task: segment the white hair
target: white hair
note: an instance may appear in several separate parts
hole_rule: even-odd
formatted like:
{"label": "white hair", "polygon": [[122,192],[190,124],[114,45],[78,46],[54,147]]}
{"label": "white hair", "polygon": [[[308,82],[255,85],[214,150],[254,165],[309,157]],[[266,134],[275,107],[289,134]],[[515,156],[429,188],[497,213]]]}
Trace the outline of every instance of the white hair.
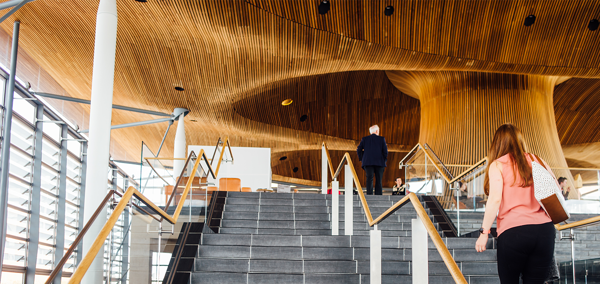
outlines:
{"label": "white hair", "polygon": [[379,130],[379,126],[378,125],[374,125],[370,127],[369,130],[370,134],[372,134]]}

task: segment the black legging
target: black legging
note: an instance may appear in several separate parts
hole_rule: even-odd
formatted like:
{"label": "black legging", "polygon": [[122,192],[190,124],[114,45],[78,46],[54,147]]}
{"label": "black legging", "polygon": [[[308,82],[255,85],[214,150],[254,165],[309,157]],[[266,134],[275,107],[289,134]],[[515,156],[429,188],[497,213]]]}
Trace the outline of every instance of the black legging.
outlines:
{"label": "black legging", "polygon": [[535,225],[525,225],[511,228],[503,232],[498,238],[497,260],[499,277],[502,284],[518,284],[522,273],[523,284],[544,283],[548,278],[553,259],[556,233],[555,228],[551,222],[543,224]]}

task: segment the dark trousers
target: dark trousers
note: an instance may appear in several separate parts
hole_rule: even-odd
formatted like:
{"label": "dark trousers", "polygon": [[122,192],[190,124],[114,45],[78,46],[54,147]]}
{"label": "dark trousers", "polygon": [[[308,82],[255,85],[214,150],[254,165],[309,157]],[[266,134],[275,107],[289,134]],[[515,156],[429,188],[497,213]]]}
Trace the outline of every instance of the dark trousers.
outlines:
{"label": "dark trousers", "polygon": [[372,196],[373,192],[373,176],[375,175],[376,182],[375,183],[375,195],[382,195],[382,177],[385,167],[377,166],[365,166],[364,169],[366,173],[366,180],[367,194]]}
{"label": "dark trousers", "polygon": [[525,225],[512,228],[505,231],[498,237],[497,262],[499,277],[502,284],[518,284],[521,276],[523,280],[522,284],[544,283],[548,278],[553,259],[556,233],[555,228],[551,222],[543,224],[535,225]]}

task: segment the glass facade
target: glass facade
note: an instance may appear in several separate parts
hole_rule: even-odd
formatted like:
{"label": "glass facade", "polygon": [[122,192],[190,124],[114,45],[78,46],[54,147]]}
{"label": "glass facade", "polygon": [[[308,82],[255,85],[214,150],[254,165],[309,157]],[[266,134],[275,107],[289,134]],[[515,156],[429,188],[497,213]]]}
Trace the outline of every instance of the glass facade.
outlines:
{"label": "glass facade", "polygon": [[[85,151],[87,141],[49,108],[19,87],[14,94],[10,157],[7,216],[7,230],[5,250],[3,258],[2,283],[19,284],[26,282],[43,283],[69,247],[73,244],[83,225],[83,220],[81,207],[83,200],[81,193],[85,182]],[[111,283],[126,283],[123,271],[127,271],[128,237],[127,231],[129,222],[129,214],[123,214],[106,243],[105,257],[110,265],[106,265],[106,275],[111,274]],[[122,192],[130,185],[137,185],[128,175],[111,162],[108,169],[107,187]],[[81,258],[76,249],[63,268],[62,282],[67,281]],[[4,95],[7,75],[0,70],[0,90]],[[0,105],[0,112],[4,115],[4,100]],[[107,214],[111,214],[111,207],[107,206]]]}

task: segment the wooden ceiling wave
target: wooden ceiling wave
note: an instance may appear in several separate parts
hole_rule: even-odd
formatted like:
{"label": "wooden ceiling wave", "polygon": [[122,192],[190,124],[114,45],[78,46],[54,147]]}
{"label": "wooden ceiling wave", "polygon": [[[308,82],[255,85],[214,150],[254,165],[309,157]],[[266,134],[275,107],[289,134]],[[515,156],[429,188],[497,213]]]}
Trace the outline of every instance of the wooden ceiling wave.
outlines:
{"label": "wooden ceiling wave", "polygon": [[[356,71],[295,78],[270,84],[253,90],[242,99],[233,103],[237,113],[248,119],[276,126],[357,141],[368,134],[368,128],[374,124],[378,124],[389,146],[390,151],[409,151],[418,141],[420,113],[419,101],[400,92],[388,79],[384,71]],[[288,106],[282,106],[281,102],[290,98],[294,102]]]}
{"label": "wooden ceiling wave", "polygon": [[[280,94],[299,92],[299,85],[326,80],[356,79],[350,75],[334,73],[357,71],[382,81],[373,84],[389,84],[379,70],[428,70],[469,71],[600,78],[598,31],[589,31],[585,25],[600,14],[599,2],[561,0],[520,2],[515,0],[499,1],[476,0],[448,1],[420,0],[384,1],[358,0],[332,1],[329,13],[320,16],[317,11],[318,1],[251,0],[247,1],[181,0],[139,2],[131,0],[118,0],[119,17],[114,99],[115,104],[166,112],[180,106],[191,110],[186,127],[188,144],[211,145],[219,136],[228,135],[235,146],[272,147],[274,153],[297,150],[318,149],[323,140],[334,150],[351,150],[356,146],[362,124],[347,132],[332,132],[329,127],[348,127],[347,122],[314,121],[314,128],[307,129],[277,121],[277,116],[260,118],[249,109],[235,109],[235,103],[265,101],[276,98],[270,88],[277,88]],[[21,20],[20,46],[73,97],[90,99],[96,12],[99,0],[71,1],[48,0],[28,3],[0,26],[10,34],[13,20]],[[128,151],[112,156],[116,159],[137,161],[142,139],[156,150],[167,125],[163,124],[116,130],[111,135]],[[401,133],[393,134],[399,146],[413,142],[417,126],[406,123]],[[145,116],[121,113],[112,116],[112,125],[142,120]],[[537,15],[536,23],[528,28],[522,24],[528,14]],[[165,157],[172,156],[172,133],[162,153]],[[382,15],[386,5],[394,5],[395,13],[389,17]],[[378,113],[361,121],[371,121],[383,116]],[[265,112],[276,114],[282,110],[260,108]],[[357,106],[351,110],[357,114],[364,112]],[[176,86],[186,89],[177,92]]]}
{"label": "wooden ceiling wave", "polygon": [[[556,126],[553,103],[553,92],[559,77],[553,76],[546,76],[503,74],[472,72],[415,72],[387,71],[396,86],[406,85],[406,92],[418,96],[421,103],[421,117],[419,142],[428,143],[445,164],[473,164],[486,156],[496,129],[502,124],[511,123],[519,127],[522,132],[529,150],[543,158],[552,167],[566,168],[567,164],[563,154]],[[568,171],[558,170],[557,175],[569,177],[572,182],[572,176]]]}

